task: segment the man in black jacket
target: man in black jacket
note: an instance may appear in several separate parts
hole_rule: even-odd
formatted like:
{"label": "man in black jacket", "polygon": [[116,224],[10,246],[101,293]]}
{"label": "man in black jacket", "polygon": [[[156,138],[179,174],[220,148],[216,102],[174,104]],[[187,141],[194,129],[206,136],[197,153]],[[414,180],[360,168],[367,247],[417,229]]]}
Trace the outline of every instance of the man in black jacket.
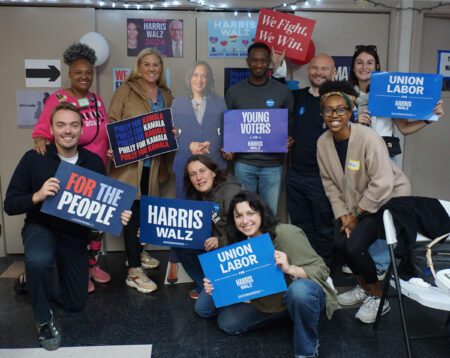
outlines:
{"label": "man in black jacket", "polygon": [[[61,160],[69,162],[105,175],[105,170],[102,160],[95,154],[78,146],[82,130],[81,114],[71,103],[60,103],[53,111],[51,117],[51,129],[55,143],[48,145],[46,155],[41,155],[34,150],[28,151],[22,158],[14,172],[7,190],[4,206],[5,210],[9,215],[26,214],[25,223],[22,232],[22,237],[24,246],[27,286],[38,330],[38,335],[41,346],[48,350],[53,350],[59,347],[61,337],[53,322],[53,316],[50,306],[50,301],[60,304],[64,309],[71,311],[80,311],[85,305],[87,298],[87,287],[89,277],[87,243],[90,229],[40,212],[42,203],[47,198],[55,195],[60,189],[59,180],[54,177]],[[122,215],[122,223],[126,223],[131,215],[125,211]],[[55,266],[58,272],[59,286],[55,284]]]}
{"label": "man in black jacket", "polygon": [[293,91],[294,101],[294,116],[293,133],[294,145],[291,151],[291,164],[286,176],[287,204],[291,223],[303,229],[312,246],[328,265],[330,264],[333,245],[333,215],[332,210],[323,188],[316,156],[318,139],[326,129],[320,112],[319,95],[319,86],[326,81],[333,79],[336,70],[333,58],[326,54],[320,54],[312,58],[308,66],[308,77],[311,87]]}

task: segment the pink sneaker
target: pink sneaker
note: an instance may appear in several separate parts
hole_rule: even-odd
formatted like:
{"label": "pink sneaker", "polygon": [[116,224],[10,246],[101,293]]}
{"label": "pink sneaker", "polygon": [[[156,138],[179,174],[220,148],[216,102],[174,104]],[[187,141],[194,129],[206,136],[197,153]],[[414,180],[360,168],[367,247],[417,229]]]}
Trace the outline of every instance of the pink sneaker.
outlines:
{"label": "pink sneaker", "polygon": [[94,284],[91,279],[89,279],[88,284],[88,293],[91,293],[95,291],[95,287]]}
{"label": "pink sneaker", "polygon": [[101,269],[98,265],[95,266],[89,269],[90,275],[90,276],[95,282],[100,283],[107,283],[111,280],[111,276],[106,272]]}

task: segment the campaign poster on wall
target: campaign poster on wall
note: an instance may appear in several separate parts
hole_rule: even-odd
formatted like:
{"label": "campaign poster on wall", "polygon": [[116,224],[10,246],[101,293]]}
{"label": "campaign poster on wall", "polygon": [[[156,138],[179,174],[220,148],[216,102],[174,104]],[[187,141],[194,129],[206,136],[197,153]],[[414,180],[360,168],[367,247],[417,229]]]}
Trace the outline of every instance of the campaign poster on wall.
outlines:
{"label": "campaign poster on wall", "polygon": [[283,153],[287,152],[288,123],[288,109],[249,109],[247,110],[229,110],[224,113],[224,152],[248,153],[255,152],[278,153]]}
{"label": "campaign poster on wall", "polygon": [[23,90],[17,90],[16,93],[16,103],[17,123],[19,128],[32,128],[37,122],[40,117],[47,99],[53,91]]}
{"label": "campaign poster on wall", "polygon": [[332,56],[334,60],[335,63],[336,73],[333,80],[338,81],[347,81],[349,80],[350,72],[351,68],[352,56]]}
{"label": "campaign poster on wall", "polygon": [[134,117],[117,122],[107,124],[107,130],[110,146],[113,152],[114,164],[118,167],[178,149],[178,144],[176,139],[172,132],[173,128],[171,109],[165,109],[153,112]]}
{"label": "campaign poster on wall", "polygon": [[442,80],[442,75],[418,73],[386,72],[372,72],[371,77],[370,92],[368,106],[368,110],[372,116],[417,120],[426,120],[437,121],[437,115],[433,114],[433,110],[437,103],[441,97]]}
{"label": "campaign poster on wall", "polygon": [[286,291],[287,287],[284,279],[284,275],[280,268],[275,265],[274,254],[274,247],[268,233],[239,243],[233,244],[198,256],[206,278],[210,280],[214,288],[212,295],[213,300],[216,307],[221,307],[277,293]]}
{"label": "campaign poster on wall", "polygon": [[127,56],[137,56],[142,49],[149,48],[154,48],[160,51],[163,56],[181,58],[183,57],[183,19],[145,19],[127,18]]}
{"label": "campaign poster on wall", "polygon": [[109,233],[118,236],[122,229],[121,219],[120,219],[122,211],[131,209],[137,190],[137,188],[87,169],[74,165],[62,160],[56,172],[55,177],[60,180],[60,190],[55,196],[47,198],[42,204],[41,212],[51,215],[88,227]]}
{"label": "campaign poster on wall", "polygon": [[255,37],[255,41],[266,43],[270,48],[274,47],[276,51],[280,53],[286,50],[286,58],[302,61],[306,60],[313,30],[316,22],[315,20],[310,19],[286,13],[275,11],[271,9],[262,9],[259,14],[259,19]]}
{"label": "campaign poster on wall", "polygon": [[257,21],[252,19],[217,19],[215,20],[208,20],[208,55],[210,58],[225,57],[247,57],[247,48],[254,42],[257,23]]}
{"label": "campaign poster on wall", "polygon": [[113,93],[125,82],[131,72],[131,68],[128,68],[116,67],[114,68],[113,69],[113,78],[112,83]]}
{"label": "campaign poster on wall", "polygon": [[438,56],[437,73],[442,75],[443,77],[443,82],[442,91],[450,91],[450,50],[438,50]]}
{"label": "campaign poster on wall", "polygon": [[218,211],[218,204],[207,201],[199,201],[176,199],[170,199],[158,197],[146,196],[142,196],[140,202],[140,241],[149,244],[189,249],[203,249],[205,240],[212,236],[212,218],[215,211]]}

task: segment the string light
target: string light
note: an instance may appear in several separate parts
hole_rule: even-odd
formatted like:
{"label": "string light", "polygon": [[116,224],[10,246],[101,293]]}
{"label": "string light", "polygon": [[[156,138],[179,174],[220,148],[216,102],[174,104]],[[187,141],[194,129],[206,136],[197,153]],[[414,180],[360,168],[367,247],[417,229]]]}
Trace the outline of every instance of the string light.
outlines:
{"label": "string light", "polygon": [[[142,8],[148,7],[153,10],[155,7],[160,9],[170,7],[190,9],[194,7],[198,9],[222,11],[228,7],[222,3],[218,4],[211,0],[148,0],[140,1],[136,0],[132,1],[122,0],[97,0],[90,6],[105,8],[115,8],[121,6],[127,9],[132,6],[139,10]],[[386,0],[382,1],[370,0],[354,0],[354,3],[360,8],[371,6],[390,10],[401,11],[417,11],[420,13],[423,11],[431,11],[450,5],[450,1],[441,1],[432,6],[419,7],[415,6],[389,5],[390,1]],[[271,7],[271,9],[286,12],[292,12],[297,10],[300,4],[304,7],[312,7],[314,4],[320,6],[322,0],[299,0],[295,1],[286,1],[278,4]],[[239,11],[258,12],[260,8],[247,8],[237,9],[229,9],[227,10],[233,12],[236,17]],[[12,2],[28,2],[31,0],[9,0]],[[50,0],[36,0],[39,2],[53,2]]]}

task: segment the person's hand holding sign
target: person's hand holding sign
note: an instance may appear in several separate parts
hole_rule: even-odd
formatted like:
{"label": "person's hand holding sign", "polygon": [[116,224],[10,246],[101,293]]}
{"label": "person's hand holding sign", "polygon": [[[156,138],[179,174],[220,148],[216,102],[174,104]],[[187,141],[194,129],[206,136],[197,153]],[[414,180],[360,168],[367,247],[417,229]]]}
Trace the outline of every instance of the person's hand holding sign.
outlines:
{"label": "person's hand holding sign", "polygon": [[45,181],[41,188],[38,192],[34,193],[32,197],[32,203],[37,204],[44,201],[47,197],[51,196],[55,196],[60,189],[60,182],[57,178],[53,177]]}
{"label": "person's hand holding sign", "polygon": [[132,211],[130,210],[123,210],[121,214],[121,221],[122,225],[126,226],[131,218],[132,214]]}
{"label": "person's hand holding sign", "polygon": [[363,110],[359,112],[358,119],[358,123],[365,125],[370,127],[371,123],[371,117],[368,111],[367,110]]}
{"label": "person's hand holding sign", "polygon": [[205,251],[209,252],[210,251],[218,248],[218,238],[216,237],[211,237],[206,240],[205,241],[204,245]]}
{"label": "person's hand holding sign", "polygon": [[204,286],[204,290],[206,294],[211,295],[214,288],[210,280],[206,278],[204,278],[203,281]]}

